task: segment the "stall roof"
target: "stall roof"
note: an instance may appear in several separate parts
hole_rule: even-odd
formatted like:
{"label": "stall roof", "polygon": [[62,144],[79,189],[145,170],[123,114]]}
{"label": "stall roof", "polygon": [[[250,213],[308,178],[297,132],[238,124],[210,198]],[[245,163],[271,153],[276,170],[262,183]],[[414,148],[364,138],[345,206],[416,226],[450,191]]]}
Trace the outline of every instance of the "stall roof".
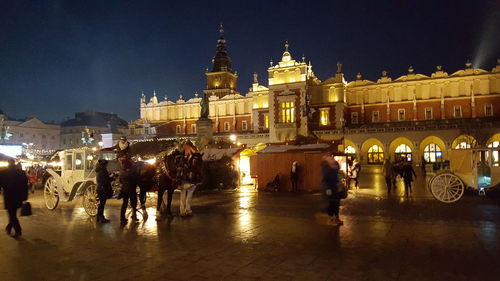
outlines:
{"label": "stall roof", "polygon": [[6,161],[10,159],[14,159],[14,158],[4,154],[0,153],[0,161]]}
{"label": "stall roof", "polygon": [[203,161],[214,161],[219,160],[225,156],[230,157],[234,156],[235,155],[243,150],[243,148],[238,147],[236,148],[227,148],[223,149],[215,148],[206,148],[202,150],[203,156]]}
{"label": "stall roof", "polygon": [[321,144],[316,144],[294,145],[271,145],[257,152],[258,153],[279,153],[295,151],[323,151],[332,150],[333,148],[331,144],[327,144],[323,143]]}

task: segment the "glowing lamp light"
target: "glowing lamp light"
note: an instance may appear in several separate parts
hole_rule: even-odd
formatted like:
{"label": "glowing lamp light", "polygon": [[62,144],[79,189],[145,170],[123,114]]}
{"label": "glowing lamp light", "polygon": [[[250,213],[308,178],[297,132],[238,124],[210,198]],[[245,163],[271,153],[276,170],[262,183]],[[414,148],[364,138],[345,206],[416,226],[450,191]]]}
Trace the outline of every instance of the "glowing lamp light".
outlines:
{"label": "glowing lamp light", "polygon": [[236,135],[233,134],[229,136],[229,138],[232,142],[236,141],[237,138]]}
{"label": "glowing lamp light", "polygon": [[152,158],[152,159],[145,160],[146,163],[153,165],[156,163],[156,158]]}
{"label": "glowing lamp light", "polygon": [[240,146],[241,144],[241,142],[237,142],[237,145]]}
{"label": "glowing lamp light", "polygon": [[58,167],[62,166],[62,162],[57,161],[53,161],[53,162],[48,163],[49,165],[54,167]]}
{"label": "glowing lamp light", "polygon": [[8,167],[8,162],[6,161],[0,161],[0,167]]}
{"label": "glowing lamp light", "polygon": [[82,164],[82,160],[80,159],[76,159],[75,161],[75,165],[81,165]]}
{"label": "glowing lamp light", "polygon": [[96,151],[98,149],[96,147],[92,147],[92,151]]}
{"label": "glowing lamp light", "polygon": [[103,142],[101,140],[100,142],[99,140],[98,145],[102,147],[103,146]]}
{"label": "glowing lamp light", "polygon": [[88,162],[89,161],[93,160],[93,156],[92,155],[88,155],[87,158]]}

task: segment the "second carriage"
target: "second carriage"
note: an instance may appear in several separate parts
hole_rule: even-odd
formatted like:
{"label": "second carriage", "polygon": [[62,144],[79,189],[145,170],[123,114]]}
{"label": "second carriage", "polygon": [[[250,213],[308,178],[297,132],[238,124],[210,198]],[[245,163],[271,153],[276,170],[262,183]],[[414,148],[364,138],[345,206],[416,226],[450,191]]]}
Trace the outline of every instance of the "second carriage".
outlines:
{"label": "second carriage", "polygon": [[428,184],[432,195],[438,200],[445,203],[452,203],[458,201],[463,195],[466,188],[477,191],[480,195],[484,195],[486,191],[495,188],[500,182],[500,177],[499,148],[473,148],[471,149],[454,149],[450,150],[450,169],[438,173],[431,178]]}

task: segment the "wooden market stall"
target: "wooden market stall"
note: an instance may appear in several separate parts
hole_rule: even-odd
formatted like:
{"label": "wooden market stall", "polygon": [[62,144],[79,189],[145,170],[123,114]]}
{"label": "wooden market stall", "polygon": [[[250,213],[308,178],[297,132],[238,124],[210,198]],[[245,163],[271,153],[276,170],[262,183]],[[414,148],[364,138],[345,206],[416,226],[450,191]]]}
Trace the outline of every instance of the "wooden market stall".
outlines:
{"label": "wooden market stall", "polygon": [[287,145],[271,145],[257,152],[257,166],[259,186],[259,190],[265,189],[267,184],[272,181],[279,173],[280,177],[280,184],[278,190],[283,191],[291,191],[290,172],[292,164],[296,160],[299,164],[299,176],[298,189],[301,191],[316,191],[321,189],[321,168],[320,164],[325,153],[330,152],[336,152],[336,145],[324,144]]}

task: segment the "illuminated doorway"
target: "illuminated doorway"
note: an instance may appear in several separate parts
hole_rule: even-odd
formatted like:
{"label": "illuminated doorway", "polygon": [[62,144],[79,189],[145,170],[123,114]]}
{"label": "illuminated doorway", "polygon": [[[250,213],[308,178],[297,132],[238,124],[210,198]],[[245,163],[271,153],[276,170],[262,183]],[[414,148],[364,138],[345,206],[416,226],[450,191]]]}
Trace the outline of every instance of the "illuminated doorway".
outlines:
{"label": "illuminated doorway", "polygon": [[382,147],[377,145],[372,145],[368,150],[368,163],[371,164],[382,164],[384,160],[384,153]]}

